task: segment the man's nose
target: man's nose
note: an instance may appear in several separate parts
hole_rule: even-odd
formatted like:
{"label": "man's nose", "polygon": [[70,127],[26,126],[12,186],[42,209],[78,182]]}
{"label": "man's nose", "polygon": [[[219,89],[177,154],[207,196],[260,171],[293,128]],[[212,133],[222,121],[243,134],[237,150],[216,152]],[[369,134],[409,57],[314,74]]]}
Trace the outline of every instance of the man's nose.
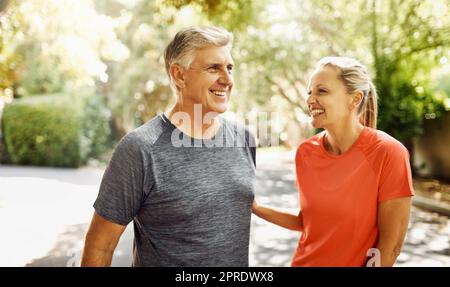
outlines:
{"label": "man's nose", "polygon": [[220,83],[224,85],[232,85],[234,81],[232,74],[231,74],[227,71],[222,71],[219,79],[219,83]]}

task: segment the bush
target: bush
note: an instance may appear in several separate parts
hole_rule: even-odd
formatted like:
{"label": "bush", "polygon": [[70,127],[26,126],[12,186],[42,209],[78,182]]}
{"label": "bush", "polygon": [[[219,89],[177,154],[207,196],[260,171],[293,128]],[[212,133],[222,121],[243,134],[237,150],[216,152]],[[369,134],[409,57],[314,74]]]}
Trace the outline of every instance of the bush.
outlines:
{"label": "bush", "polygon": [[86,153],[85,157],[90,158],[98,158],[106,151],[112,147],[113,137],[112,139],[111,117],[112,117],[111,112],[107,107],[103,99],[100,95],[93,93],[87,93],[82,96],[83,100],[83,114],[82,137],[84,144],[84,149]]}
{"label": "bush", "polygon": [[102,104],[100,96],[90,93],[69,96],[60,94],[33,96],[17,100],[5,107],[3,119],[3,132],[4,140],[9,159],[13,164],[51,166],[77,167],[85,163],[89,157],[99,156],[107,148],[110,141],[110,113]]}
{"label": "bush", "polygon": [[9,161],[7,157],[7,155],[4,143],[3,144],[3,139],[0,139],[0,163],[8,163]]}
{"label": "bush", "polygon": [[6,148],[10,161],[15,164],[32,165],[60,166],[77,167],[84,161],[81,157],[80,135],[82,119],[80,111],[82,110],[78,103],[71,103],[68,98],[61,95],[52,95],[26,98],[15,101],[5,107],[3,118],[3,132]]}

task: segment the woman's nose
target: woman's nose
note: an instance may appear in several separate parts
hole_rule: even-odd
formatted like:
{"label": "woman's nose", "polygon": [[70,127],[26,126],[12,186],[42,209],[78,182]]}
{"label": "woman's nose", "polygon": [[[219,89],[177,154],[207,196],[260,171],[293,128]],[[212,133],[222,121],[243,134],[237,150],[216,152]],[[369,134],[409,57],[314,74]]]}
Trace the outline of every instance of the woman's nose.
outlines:
{"label": "woman's nose", "polygon": [[316,100],[312,93],[311,93],[307,96],[306,100],[306,104],[309,105],[315,102],[316,102]]}

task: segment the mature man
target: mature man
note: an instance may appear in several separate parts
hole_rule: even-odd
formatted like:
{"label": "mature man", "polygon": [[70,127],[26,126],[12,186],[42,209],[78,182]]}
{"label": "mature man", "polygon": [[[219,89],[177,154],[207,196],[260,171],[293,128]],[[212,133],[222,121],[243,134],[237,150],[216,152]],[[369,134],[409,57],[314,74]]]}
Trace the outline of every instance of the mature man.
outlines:
{"label": "mature man", "polygon": [[134,225],[133,266],[247,266],[251,209],[254,194],[255,164],[255,141],[246,129],[217,115],[226,111],[233,86],[233,61],[231,55],[232,35],[225,30],[213,27],[191,27],[178,32],[165,51],[166,70],[177,96],[176,104],[167,112],[157,116],[124,137],[117,146],[103,178],[97,200],[94,204],[95,212],[86,239],[81,266],[110,266],[116,245],[127,224],[133,220]]}

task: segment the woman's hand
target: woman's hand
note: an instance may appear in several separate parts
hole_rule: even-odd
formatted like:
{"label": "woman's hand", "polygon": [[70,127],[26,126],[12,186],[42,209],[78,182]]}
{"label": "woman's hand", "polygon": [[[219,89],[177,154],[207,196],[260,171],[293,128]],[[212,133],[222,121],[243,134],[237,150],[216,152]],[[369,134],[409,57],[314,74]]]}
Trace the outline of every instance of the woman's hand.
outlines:
{"label": "woman's hand", "polygon": [[258,204],[255,198],[254,199],[252,205],[252,211],[255,215],[256,213],[258,208]]}
{"label": "woman's hand", "polygon": [[294,215],[286,212],[277,210],[267,206],[261,205],[260,206],[257,202],[254,198],[252,205],[252,212],[257,216],[270,222],[285,228],[298,231],[303,231],[303,218],[300,210],[299,215]]}

